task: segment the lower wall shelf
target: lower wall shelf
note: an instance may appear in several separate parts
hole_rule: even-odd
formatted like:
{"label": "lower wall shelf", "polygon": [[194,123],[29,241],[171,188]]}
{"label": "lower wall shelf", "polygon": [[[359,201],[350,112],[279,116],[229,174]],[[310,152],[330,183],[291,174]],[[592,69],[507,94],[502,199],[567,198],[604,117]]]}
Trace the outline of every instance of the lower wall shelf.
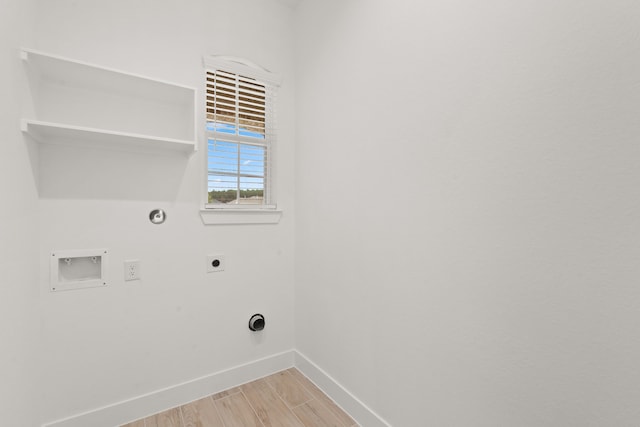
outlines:
{"label": "lower wall shelf", "polygon": [[194,151],[196,146],[195,141],[182,140],[130,133],[113,131],[34,120],[23,119],[21,126],[22,132],[30,135],[39,143],[81,146],[86,147],[127,149],[141,149],[155,151],[181,152],[190,153]]}

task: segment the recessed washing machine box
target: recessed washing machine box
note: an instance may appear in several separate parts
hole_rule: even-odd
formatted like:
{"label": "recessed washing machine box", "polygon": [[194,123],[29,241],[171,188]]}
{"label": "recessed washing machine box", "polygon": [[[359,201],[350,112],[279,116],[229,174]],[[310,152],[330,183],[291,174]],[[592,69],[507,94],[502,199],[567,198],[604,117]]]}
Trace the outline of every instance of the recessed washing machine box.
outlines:
{"label": "recessed washing machine box", "polygon": [[107,280],[106,274],[107,268],[107,259],[108,251],[105,249],[94,249],[90,250],[67,250],[53,251],[51,254],[50,267],[50,287],[51,291],[57,291],[78,289],[107,286]]}

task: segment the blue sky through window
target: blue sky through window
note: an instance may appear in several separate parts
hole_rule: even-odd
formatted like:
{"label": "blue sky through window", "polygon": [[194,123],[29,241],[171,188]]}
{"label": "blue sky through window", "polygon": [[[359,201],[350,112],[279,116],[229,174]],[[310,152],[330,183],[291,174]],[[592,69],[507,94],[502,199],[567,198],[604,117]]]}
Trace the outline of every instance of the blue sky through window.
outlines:
{"label": "blue sky through window", "polygon": [[265,177],[266,146],[246,144],[224,140],[224,134],[233,135],[239,135],[264,140],[265,135],[242,128],[238,129],[232,124],[207,122],[206,129],[221,135],[218,137],[208,139],[208,191],[223,191],[260,190],[260,196],[263,196]]}
{"label": "blue sky through window", "polygon": [[237,131],[235,125],[226,123],[207,122],[206,128],[208,132],[209,131],[234,135],[246,136],[260,139],[264,140],[265,138],[264,134],[251,131],[245,128],[241,127]]}

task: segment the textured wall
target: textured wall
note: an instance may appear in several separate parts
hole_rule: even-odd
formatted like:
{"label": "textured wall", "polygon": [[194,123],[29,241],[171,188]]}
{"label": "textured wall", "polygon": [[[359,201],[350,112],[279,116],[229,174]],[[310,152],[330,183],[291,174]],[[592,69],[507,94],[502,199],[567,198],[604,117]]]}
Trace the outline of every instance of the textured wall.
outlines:
{"label": "textured wall", "polygon": [[[200,132],[200,151],[191,157],[45,146],[40,150],[40,285],[44,326],[43,421],[50,421],[137,396],[293,348],[293,65],[292,10],[276,2],[252,1],[135,1],[83,2],[58,0],[38,2],[36,48],[47,52],[194,87],[199,89],[198,124],[204,126],[203,102],[204,74],[201,57],[207,53],[241,56],[283,75],[278,107],[281,131],[278,147],[278,203],[285,213],[278,225],[204,226],[199,215],[204,179],[204,132]],[[109,248],[109,288],[50,293],[48,256],[53,249]],[[250,315],[262,311],[268,319],[268,327],[260,341],[250,334],[246,325]],[[204,270],[207,253],[226,254],[226,272],[207,275]],[[123,260],[140,259],[142,281],[124,283]],[[146,217],[153,208],[165,208],[169,217],[163,226],[152,225]]]}
{"label": "textured wall", "polygon": [[36,425],[38,418],[38,368],[39,322],[37,281],[38,275],[37,233],[38,229],[36,181],[31,164],[37,161],[37,154],[32,147],[24,142],[20,132],[19,120],[24,88],[23,72],[18,49],[22,44],[31,42],[33,28],[33,2],[24,0],[8,0],[2,2],[2,12],[0,16],[0,111],[0,234],[0,270],[2,277],[0,288],[0,416],[3,425],[20,426]]}
{"label": "textured wall", "polygon": [[630,426],[638,424],[640,392],[640,288],[640,150],[639,145],[640,61],[637,2],[571,1],[369,1],[301,2],[297,16],[296,347],[394,426]]}

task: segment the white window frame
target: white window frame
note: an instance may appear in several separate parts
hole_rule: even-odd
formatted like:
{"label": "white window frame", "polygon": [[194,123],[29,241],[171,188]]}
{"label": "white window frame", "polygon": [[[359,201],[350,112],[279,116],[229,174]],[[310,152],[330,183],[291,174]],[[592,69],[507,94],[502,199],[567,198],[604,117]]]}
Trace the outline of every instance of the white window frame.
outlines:
{"label": "white window frame", "polygon": [[[276,199],[275,170],[275,149],[276,137],[275,132],[268,132],[268,140],[264,142],[268,153],[268,163],[265,167],[265,193],[268,197],[268,204],[253,205],[233,204],[208,204],[208,171],[209,139],[213,136],[220,135],[206,129],[206,109],[205,107],[204,122],[205,144],[207,148],[204,152],[204,164],[205,185],[203,193],[204,208],[201,212],[202,221],[206,224],[241,224],[264,223],[278,223],[281,216],[281,211],[277,209]],[[270,101],[275,104],[275,93],[280,84],[280,76],[242,58],[223,56],[206,56],[203,61],[204,73],[220,70],[253,79],[268,86],[273,93]],[[267,106],[268,113],[266,118],[270,123],[266,124],[275,131],[274,118],[275,105]],[[236,136],[233,142],[243,143],[242,136]],[[204,95],[204,105],[206,105],[207,96],[205,86]]]}

